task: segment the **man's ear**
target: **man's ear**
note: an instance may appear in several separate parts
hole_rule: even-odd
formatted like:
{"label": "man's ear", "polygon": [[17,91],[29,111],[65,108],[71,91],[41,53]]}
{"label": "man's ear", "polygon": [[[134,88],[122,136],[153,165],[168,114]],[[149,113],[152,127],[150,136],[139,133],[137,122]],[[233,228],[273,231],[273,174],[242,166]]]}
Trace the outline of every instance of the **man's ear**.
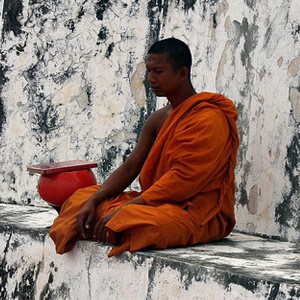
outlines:
{"label": "man's ear", "polygon": [[182,80],[184,80],[188,79],[189,75],[189,70],[188,68],[184,66],[185,67],[180,68],[180,76]]}

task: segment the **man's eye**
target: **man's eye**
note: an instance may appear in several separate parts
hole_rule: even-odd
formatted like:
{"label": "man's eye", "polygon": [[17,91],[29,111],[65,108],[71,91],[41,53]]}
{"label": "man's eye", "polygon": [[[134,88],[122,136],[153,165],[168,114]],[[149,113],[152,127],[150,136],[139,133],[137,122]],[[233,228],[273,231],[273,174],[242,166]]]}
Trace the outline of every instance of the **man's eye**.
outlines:
{"label": "man's eye", "polygon": [[152,70],[146,69],[146,73],[149,74],[150,73],[154,73],[158,74],[163,72],[163,70],[157,69],[159,70],[155,69],[150,69]]}

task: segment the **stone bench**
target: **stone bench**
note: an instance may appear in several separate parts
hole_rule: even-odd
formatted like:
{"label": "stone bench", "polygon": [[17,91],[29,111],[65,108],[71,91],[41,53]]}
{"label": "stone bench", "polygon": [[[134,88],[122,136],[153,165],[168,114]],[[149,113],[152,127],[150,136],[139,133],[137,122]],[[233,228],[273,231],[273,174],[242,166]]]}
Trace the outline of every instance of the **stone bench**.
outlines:
{"label": "stone bench", "polygon": [[227,238],[221,241],[199,246],[161,251],[147,251],[131,254],[126,252],[118,257],[106,258],[111,246],[89,241],[81,241],[69,254],[57,255],[47,229],[57,214],[53,209],[46,207],[34,207],[4,204],[0,204],[0,228],[1,266],[0,299],[138,299],[270,299],[300,299],[300,259],[299,248],[293,244],[234,232]]}

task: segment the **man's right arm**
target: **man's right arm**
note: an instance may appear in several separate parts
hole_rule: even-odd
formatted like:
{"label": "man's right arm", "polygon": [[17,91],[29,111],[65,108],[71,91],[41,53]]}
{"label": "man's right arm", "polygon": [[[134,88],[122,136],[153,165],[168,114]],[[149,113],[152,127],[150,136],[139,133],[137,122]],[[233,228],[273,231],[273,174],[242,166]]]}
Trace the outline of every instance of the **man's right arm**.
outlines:
{"label": "man's right arm", "polygon": [[144,126],[136,146],[125,162],[120,165],[103,183],[100,189],[92,195],[79,212],[77,219],[78,230],[84,238],[86,238],[86,234],[89,229],[94,217],[95,211],[99,204],[107,199],[117,196],[127,188],[139,174],[156,138],[158,132],[158,128],[157,124],[160,122],[165,110],[162,109],[152,114],[147,120]]}
{"label": "man's right arm", "polygon": [[157,114],[153,113],[147,120],[143,128],[137,144],[129,156],[103,183],[100,190],[99,190],[92,196],[96,204],[98,205],[104,200],[110,198],[115,197],[125,190],[134,180],[139,174],[156,138],[156,124]]}

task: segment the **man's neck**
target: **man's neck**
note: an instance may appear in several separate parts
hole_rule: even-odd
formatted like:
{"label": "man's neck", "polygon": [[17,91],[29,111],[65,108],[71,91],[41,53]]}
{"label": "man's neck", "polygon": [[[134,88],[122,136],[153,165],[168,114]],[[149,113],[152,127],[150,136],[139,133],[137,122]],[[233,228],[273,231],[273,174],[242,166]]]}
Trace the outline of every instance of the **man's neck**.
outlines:
{"label": "man's neck", "polygon": [[192,96],[196,94],[196,92],[192,86],[191,86],[188,88],[180,90],[181,91],[175,94],[177,95],[172,95],[167,97],[168,100],[172,106],[172,109],[174,109],[187,99]]}

